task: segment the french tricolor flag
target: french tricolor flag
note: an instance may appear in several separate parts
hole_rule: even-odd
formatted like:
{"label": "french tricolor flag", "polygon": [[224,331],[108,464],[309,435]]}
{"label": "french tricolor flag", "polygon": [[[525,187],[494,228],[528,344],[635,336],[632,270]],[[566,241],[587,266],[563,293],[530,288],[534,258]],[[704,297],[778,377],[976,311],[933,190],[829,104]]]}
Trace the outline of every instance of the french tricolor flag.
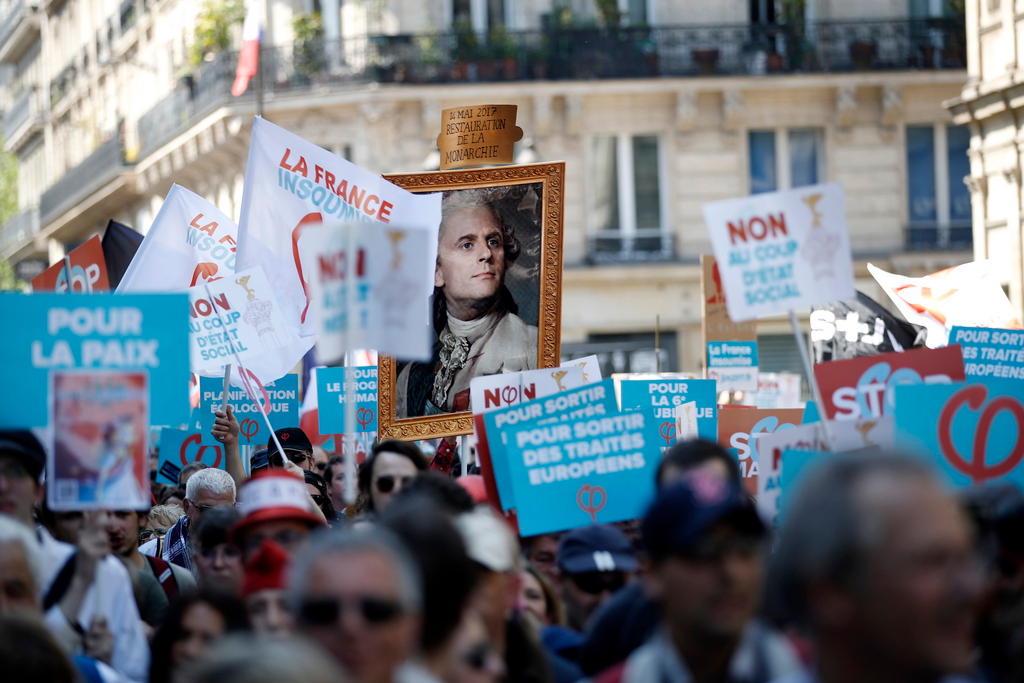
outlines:
{"label": "french tricolor flag", "polygon": [[322,366],[316,366],[311,369],[305,387],[305,395],[300,410],[300,427],[314,445],[321,445],[328,440],[329,435],[321,435],[319,428],[319,415],[316,376],[316,370]]}
{"label": "french tricolor flag", "polygon": [[232,96],[240,96],[246,91],[252,78],[257,74],[259,67],[260,44],[263,37],[263,29],[259,7],[259,2],[249,0],[243,25],[242,40],[235,80],[231,90]]}

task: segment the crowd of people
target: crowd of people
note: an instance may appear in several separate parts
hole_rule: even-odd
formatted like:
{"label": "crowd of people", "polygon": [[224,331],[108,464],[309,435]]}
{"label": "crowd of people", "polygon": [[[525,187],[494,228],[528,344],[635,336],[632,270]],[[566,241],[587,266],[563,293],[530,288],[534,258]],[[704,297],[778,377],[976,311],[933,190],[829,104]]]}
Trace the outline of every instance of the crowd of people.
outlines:
{"label": "crowd of people", "polygon": [[[45,449],[28,431],[0,431],[0,669],[9,681],[250,681],[471,682],[504,681],[687,682],[1024,681],[1024,493],[1010,485],[987,485],[954,495],[917,459],[881,454],[835,455],[810,472],[792,495],[779,528],[768,527],[743,487],[735,458],[716,444],[695,439],[666,449],[657,473],[657,494],[641,519],[518,539],[513,522],[490,506],[479,474],[458,477],[435,468],[414,444],[392,440],[377,443],[358,470],[358,501],[344,501],[344,463],[314,447],[300,429],[279,431],[283,454],[271,445],[252,456],[249,476],[230,463],[227,471],[195,465],[183,468],[177,487],[153,486],[150,510],[52,511],[45,502]],[[230,412],[218,414],[213,433],[229,447],[237,445],[237,424]]]}

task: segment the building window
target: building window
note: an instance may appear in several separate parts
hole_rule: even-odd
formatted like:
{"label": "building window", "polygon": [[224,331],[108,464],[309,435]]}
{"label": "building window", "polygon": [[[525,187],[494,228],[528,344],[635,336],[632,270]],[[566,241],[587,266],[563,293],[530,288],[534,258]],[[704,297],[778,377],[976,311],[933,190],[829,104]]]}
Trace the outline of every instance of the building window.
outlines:
{"label": "building window", "polygon": [[468,23],[477,33],[484,35],[495,28],[506,26],[509,22],[509,16],[512,0],[451,0],[451,15],[452,25],[455,26]]}
{"label": "building window", "polygon": [[572,343],[563,343],[561,347],[562,362],[591,355],[597,355],[603,376],[608,377],[615,373],[643,372],[648,373],[678,371],[678,348],[676,331],[662,331],[658,334],[652,331],[635,333],[599,333],[589,334],[586,342]]}
{"label": "building window", "polygon": [[820,129],[806,128],[802,129],[751,130],[748,134],[749,181],[751,194],[775,191],[816,184],[821,181],[823,165],[823,135]]}
{"label": "building window", "polygon": [[970,173],[968,155],[970,133],[966,127],[940,124],[907,126],[906,131],[906,157],[908,217],[907,248],[932,249],[938,248],[969,249],[972,245],[970,193],[962,179]]}
{"label": "building window", "polygon": [[648,0],[618,0],[619,10],[625,24],[631,26],[645,26],[650,23],[649,18]]}
{"label": "building window", "polygon": [[591,141],[591,178],[595,179],[592,189],[591,213],[594,238],[591,251],[593,257],[613,259],[636,259],[666,258],[671,256],[670,240],[663,226],[663,198],[660,141],[657,135],[597,135]]}

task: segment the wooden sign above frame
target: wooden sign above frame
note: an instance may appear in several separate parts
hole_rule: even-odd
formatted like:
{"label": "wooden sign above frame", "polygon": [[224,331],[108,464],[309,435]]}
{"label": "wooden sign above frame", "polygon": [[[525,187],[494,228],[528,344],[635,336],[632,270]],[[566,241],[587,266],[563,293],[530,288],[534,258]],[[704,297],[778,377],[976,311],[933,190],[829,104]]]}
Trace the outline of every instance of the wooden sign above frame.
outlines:
{"label": "wooden sign above frame", "polygon": [[433,302],[434,359],[424,364],[381,356],[379,363],[378,404],[379,437],[417,440],[472,433],[472,421],[469,406],[469,381],[475,376],[554,366],[560,363],[561,283],[562,269],[564,162],[384,176],[390,181],[414,193],[444,192]]}

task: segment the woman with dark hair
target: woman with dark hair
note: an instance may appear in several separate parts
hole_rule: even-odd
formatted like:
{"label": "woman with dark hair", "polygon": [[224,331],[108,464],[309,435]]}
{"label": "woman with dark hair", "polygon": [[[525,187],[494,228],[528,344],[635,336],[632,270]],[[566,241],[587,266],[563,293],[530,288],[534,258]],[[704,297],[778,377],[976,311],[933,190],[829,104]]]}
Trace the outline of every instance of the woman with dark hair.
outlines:
{"label": "woman with dark hair", "polygon": [[237,509],[231,506],[219,506],[206,511],[191,533],[190,538],[193,568],[200,588],[208,592],[220,592],[232,595],[238,595],[241,586],[243,571],[240,549],[231,540],[229,532],[231,528],[241,517]]}
{"label": "woman with dark hair", "polygon": [[332,526],[339,520],[339,516],[333,505],[325,479],[318,474],[310,470],[303,470],[305,482],[309,493],[315,504],[319,507],[327,522],[328,526]]}
{"label": "woman with dark hair", "polygon": [[174,674],[180,667],[196,660],[205,653],[212,644],[228,633],[247,630],[248,623],[243,605],[236,597],[216,593],[202,593],[182,598],[172,604],[164,622],[156,631],[151,642],[150,683],[169,683],[174,680]]}
{"label": "woman with dark hair", "polygon": [[358,482],[360,494],[359,507],[360,512],[377,513],[384,509],[404,486],[427,468],[428,463],[417,446],[411,443],[392,439],[377,443],[359,470]]}

